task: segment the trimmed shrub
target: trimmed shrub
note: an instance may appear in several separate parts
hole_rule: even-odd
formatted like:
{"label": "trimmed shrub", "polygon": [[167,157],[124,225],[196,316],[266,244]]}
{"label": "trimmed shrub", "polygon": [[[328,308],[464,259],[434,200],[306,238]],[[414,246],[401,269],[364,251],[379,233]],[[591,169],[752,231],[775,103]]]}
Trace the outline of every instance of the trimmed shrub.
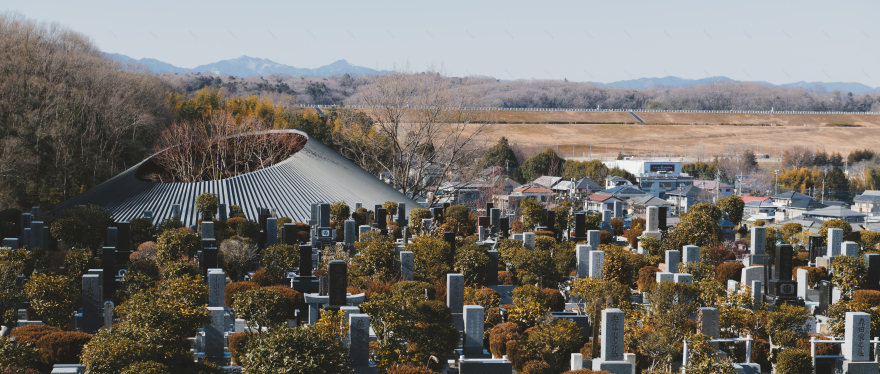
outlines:
{"label": "trimmed shrub", "polygon": [[[840,350],[841,346],[837,344],[827,343],[816,343],[816,355],[840,355]],[[811,334],[805,338],[798,341],[795,348],[802,349],[808,351],[811,349],[810,338],[814,337],[818,340],[830,340],[826,336],[815,334]]]}
{"label": "trimmed shrub", "polygon": [[511,225],[510,229],[510,233],[513,234],[518,234],[523,233],[525,227],[522,221],[514,221]]}
{"label": "trimmed shrub", "polygon": [[637,285],[640,291],[647,291],[652,285],[656,283],[656,273],[661,271],[658,267],[652,266],[644,266],[639,271],[639,277],[637,283]]}
{"label": "trimmed shrub", "polygon": [[741,279],[742,270],[745,266],[740,262],[731,262],[729,263],[725,263],[718,265],[715,269],[715,277],[718,282],[726,287],[728,280],[740,281]]}
{"label": "trimmed shrub", "polygon": [[506,271],[499,271],[498,274],[499,281],[504,285],[513,285],[514,283],[513,273]]}
{"label": "trimmed shrub", "polygon": [[853,295],[853,301],[858,302],[864,303],[872,307],[880,306],[880,291],[872,290],[856,290]]}
{"label": "trimmed shrub", "polygon": [[391,285],[390,290],[391,294],[404,300],[412,301],[415,300],[423,300],[425,296],[425,289],[429,290],[427,295],[433,296],[434,287],[431,283],[418,281],[402,281]]}
{"label": "trimmed shrub", "polygon": [[414,366],[410,365],[396,365],[391,367],[387,369],[387,374],[434,374],[437,373],[427,368]]}
{"label": "trimmed shrub", "polygon": [[502,356],[507,354],[508,342],[520,339],[521,335],[521,329],[519,325],[510,322],[506,322],[497,325],[492,328],[489,338],[490,342],[490,351],[495,358],[501,358]]}
{"label": "trimmed shrub", "polygon": [[798,374],[809,373],[813,371],[812,358],[809,351],[795,348],[781,350],[777,358],[776,371],[777,374]]}
{"label": "trimmed shrub", "polygon": [[808,287],[813,288],[817,286],[819,281],[823,280],[828,278],[828,273],[826,267],[813,267],[800,266],[792,268],[792,279],[797,280],[797,270],[802,268],[808,270]]}
{"label": "trimmed shrub", "polygon": [[228,306],[233,304],[235,294],[244,291],[259,287],[258,283],[252,282],[234,282],[226,285],[225,288],[224,300],[226,305]]}
{"label": "trimmed shrub", "polygon": [[217,195],[209,193],[201,193],[196,199],[195,203],[195,207],[197,212],[210,212],[214,215],[217,215],[219,199],[218,199]]}
{"label": "trimmed shrub", "polygon": [[305,313],[307,305],[304,301],[304,297],[303,294],[289,287],[283,286],[273,286],[269,287],[266,287],[266,289],[275,291],[281,294],[284,299],[284,309],[286,312],[286,319],[295,319],[295,309],[299,309],[301,313]]}
{"label": "trimmed shrub", "polygon": [[161,265],[190,258],[194,255],[200,244],[198,236],[187,229],[171,229],[164,232],[159,236],[156,246],[156,261]]}
{"label": "trimmed shrub", "polygon": [[19,368],[35,368],[40,366],[40,356],[37,350],[32,343],[26,343],[12,342],[6,337],[0,337],[0,368],[18,367]]}
{"label": "trimmed shrub", "polygon": [[542,289],[541,293],[543,297],[543,303],[548,310],[556,312],[563,311],[565,307],[565,299],[559,291],[555,289]]}
{"label": "trimmed shrub", "polygon": [[143,361],[134,363],[126,367],[120,374],[161,374],[170,372],[169,368],[165,365],[154,361]]}
{"label": "trimmed shrub", "polygon": [[603,244],[612,244],[614,238],[611,232],[605,230],[601,230],[600,233],[600,243]]}
{"label": "trimmed shrub", "polygon": [[526,363],[522,371],[523,374],[552,374],[553,372],[550,365],[543,361],[537,360],[531,360]]}
{"label": "trimmed shrub", "polygon": [[258,333],[252,332],[240,332],[230,335],[228,339],[228,349],[231,355],[232,360],[235,365],[241,365],[241,356],[247,352],[245,350],[249,341],[251,336]]}
{"label": "trimmed shrub", "polygon": [[539,236],[545,236],[553,238],[555,241],[555,233],[552,231],[548,231],[543,230],[539,231],[533,231],[536,237]]}
{"label": "trimmed shrub", "polygon": [[10,336],[16,336],[16,343],[30,343],[35,344],[42,338],[47,335],[58,332],[62,332],[65,331],[57,327],[45,325],[26,325],[28,326],[17,327],[10,332]]}
{"label": "trimmed shrub", "polygon": [[51,366],[55,364],[76,364],[80,362],[79,357],[82,352],[84,345],[90,341],[92,336],[86,333],[75,331],[64,331],[51,333],[42,337],[35,345],[39,350],[43,363]]}

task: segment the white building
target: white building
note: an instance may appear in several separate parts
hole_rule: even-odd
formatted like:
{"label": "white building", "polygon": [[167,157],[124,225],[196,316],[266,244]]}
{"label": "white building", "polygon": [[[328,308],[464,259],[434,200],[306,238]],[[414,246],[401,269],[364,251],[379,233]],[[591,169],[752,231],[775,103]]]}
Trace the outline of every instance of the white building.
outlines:
{"label": "white building", "polygon": [[636,177],[638,187],[643,190],[661,198],[665,198],[666,192],[669,191],[693,185],[694,181],[693,177],[686,173],[682,173],[682,163],[678,161],[656,161],[634,160],[616,160],[603,163],[609,168],[619,168],[627,171]]}

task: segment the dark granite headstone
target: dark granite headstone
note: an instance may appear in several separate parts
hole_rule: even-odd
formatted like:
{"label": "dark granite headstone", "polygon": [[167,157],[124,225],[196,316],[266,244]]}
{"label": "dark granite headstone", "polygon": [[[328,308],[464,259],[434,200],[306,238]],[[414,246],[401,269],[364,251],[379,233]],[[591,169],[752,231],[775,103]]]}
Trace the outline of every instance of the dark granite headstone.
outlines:
{"label": "dark granite headstone", "polygon": [[578,212],[580,213],[575,213],[575,224],[574,237],[578,238],[582,238],[586,236],[586,224],[585,222],[586,214],[582,212]]}
{"label": "dark granite headstone", "polygon": [[443,217],[444,219],[444,209],[440,207],[434,207],[436,208],[432,208],[432,215],[433,213],[434,222],[438,224],[442,224],[444,222]]}
{"label": "dark granite headstone", "polygon": [[202,251],[202,260],[203,276],[207,278],[207,270],[210,268],[220,268],[218,258],[218,248],[215,246],[208,247],[204,247]]}
{"label": "dark granite headstone", "polygon": [[312,245],[300,245],[299,248],[300,259],[299,260],[299,274],[300,278],[310,278],[312,275]]}
{"label": "dark granite headstone", "polygon": [[497,250],[490,250],[486,252],[489,256],[489,262],[486,266],[486,273],[484,283],[487,285],[492,285],[497,284],[498,278],[498,272],[499,254]]}
{"label": "dark granite headstone", "polygon": [[778,245],[775,259],[774,278],[778,280],[792,280],[792,246],[787,244]]}
{"label": "dark granite headstone", "polygon": [[319,225],[322,227],[330,227],[331,218],[330,214],[330,210],[331,204],[327,203],[322,203],[319,207]]}
{"label": "dark granite headstone", "polygon": [[501,217],[499,220],[499,230],[501,234],[502,238],[507,238],[509,235],[509,218],[507,217]]}
{"label": "dark granite headstone", "polygon": [[298,244],[297,235],[297,226],[292,223],[287,223],[282,226],[282,244],[293,245]]}
{"label": "dark granite headstone", "polygon": [[21,233],[20,233],[22,241],[29,240],[29,238],[25,238],[25,229],[29,229],[31,227],[31,223],[33,219],[33,216],[29,213],[22,213],[20,217],[20,227]]}
{"label": "dark granite headstone", "polygon": [[554,233],[556,229],[555,224],[555,211],[551,210],[547,210],[545,214],[545,225],[549,231],[554,231]]}
{"label": "dark granite headstone", "polygon": [[490,227],[490,217],[486,216],[481,216],[479,217],[478,218],[478,226],[481,227]]}
{"label": "dark granite headstone", "polygon": [[658,229],[662,231],[666,231],[667,223],[668,207],[664,206],[659,206],[658,209]]}
{"label": "dark granite headstone", "polygon": [[825,238],[821,236],[817,236],[811,235],[809,238],[809,254],[810,262],[815,264],[817,258],[825,255],[827,247],[825,243]]}
{"label": "dark granite headstone", "polygon": [[103,289],[104,297],[107,299],[111,298],[115,293],[116,279],[116,251],[115,247],[103,247],[101,259],[102,259],[102,267],[104,271],[103,284]]}
{"label": "dark granite headstone", "polygon": [[116,223],[117,231],[117,252],[121,252],[127,255],[131,250],[131,224],[127,221],[125,222],[120,222]]}
{"label": "dark granite headstone", "polygon": [[485,214],[488,215],[492,208],[493,209],[494,207],[494,203],[490,202],[486,202],[488,203],[485,203]]}
{"label": "dark granite headstone", "polygon": [[329,304],[331,305],[338,306],[345,305],[347,301],[347,262],[340,260],[334,260],[329,262]]}
{"label": "dark granite headstone", "polygon": [[380,230],[383,235],[387,235],[387,210],[384,208],[378,208],[376,211],[376,227]]}
{"label": "dark granite headstone", "polygon": [[831,281],[819,281],[819,306],[815,309],[817,314],[824,314],[828,309],[832,302],[832,295],[833,289]]}
{"label": "dark granite headstone", "polygon": [[401,202],[399,202],[397,208],[397,220],[398,226],[402,228],[407,225],[406,211],[406,207],[405,203]]}
{"label": "dark granite headstone", "polygon": [[445,209],[451,206],[451,203],[447,202],[446,202],[442,204],[442,208],[444,209],[445,212]]}
{"label": "dark granite headstone", "polygon": [[865,254],[864,259],[868,269],[866,278],[865,279],[865,284],[867,288],[874,289],[880,288],[880,254]]}
{"label": "dark granite headstone", "polygon": [[455,233],[453,232],[444,232],[444,236],[443,237],[445,242],[449,243],[451,249],[451,253],[455,254],[456,250]]}

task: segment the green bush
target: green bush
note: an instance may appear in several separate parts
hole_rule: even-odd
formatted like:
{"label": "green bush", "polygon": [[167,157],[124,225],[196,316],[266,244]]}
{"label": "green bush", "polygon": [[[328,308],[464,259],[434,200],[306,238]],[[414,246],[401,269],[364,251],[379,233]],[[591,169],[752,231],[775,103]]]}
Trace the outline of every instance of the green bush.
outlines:
{"label": "green bush", "polygon": [[259,243],[261,234],[260,233],[260,226],[258,222],[248,220],[242,222],[238,224],[236,232],[239,237],[243,239],[249,239],[253,243]]}
{"label": "green bush", "polygon": [[93,253],[88,249],[72,249],[67,252],[64,261],[64,265],[68,275],[72,279],[80,279],[88,270],[97,266],[97,262],[94,257]]}
{"label": "green bush", "polygon": [[261,260],[261,264],[265,270],[266,284],[273,285],[282,284],[288,272],[292,271],[298,264],[299,256],[299,245],[278,244],[267,247],[263,251],[263,256]]}
{"label": "green bush", "polygon": [[234,365],[241,365],[241,358],[245,352],[245,348],[250,340],[256,332],[246,332],[239,332],[231,335],[228,339],[228,349],[231,355],[232,361]]}
{"label": "green bush", "polygon": [[184,226],[179,216],[172,216],[171,218],[167,218],[161,221],[157,227],[156,225],[156,231],[157,235],[161,235],[165,232],[169,230],[173,230],[183,228]]}
{"label": "green bush", "polygon": [[137,245],[144,242],[151,241],[155,230],[150,219],[144,218],[129,219],[131,239],[132,244]]}
{"label": "green bush", "polygon": [[160,279],[158,266],[152,261],[140,260],[136,261],[131,261],[128,266],[128,270],[122,281],[124,288],[129,294],[133,294],[139,292],[149,289],[155,286]]}
{"label": "green bush", "polygon": [[50,232],[53,237],[64,242],[68,246],[79,248],[87,248],[96,249],[103,243],[106,235],[106,229],[114,225],[115,223],[109,210],[96,205],[77,206],[77,207],[63,211],[60,219],[50,225]]}
{"label": "green bush", "polygon": [[278,292],[282,296],[284,303],[282,309],[284,310],[286,319],[296,319],[296,309],[299,309],[301,313],[305,313],[307,310],[307,304],[305,303],[303,294],[287,286],[273,286],[265,288],[268,290]]}
{"label": "green bush", "polygon": [[229,208],[229,218],[245,218],[245,215],[242,208],[238,205],[230,205]]}
{"label": "green bush", "polygon": [[120,374],[162,374],[170,372],[169,368],[165,365],[158,362],[152,361],[144,361],[140,362],[137,362],[127,366]]}
{"label": "green bush", "polygon": [[867,266],[864,260],[860,257],[848,256],[836,256],[831,263],[834,270],[832,281],[836,287],[840,289],[842,294],[850,297],[864,280],[867,274]]}
{"label": "green bush", "polygon": [[171,280],[186,276],[196,278],[200,278],[201,274],[197,266],[191,263],[179,262],[173,262],[165,265],[162,269],[162,280]]}
{"label": "green bush", "polygon": [[813,372],[812,358],[809,351],[793,348],[792,348],[782,350],[777,358],[776,373],[781,374],[800,374]]}
{"label": "green bush", "polygon": [[234,298],[232,306],[235,310],[238,317],[246,320],[249,327],[254,331],[259,331],[263,327],[273,327],[285,323],[287,318],[287,312],[285,311],[286,301],[283,295],[277,291],[265,288],[255,288],[237,293]]}
{"label": "green bush", "polygon": [[352,266],[351,277],[354,283],[363,283],[365,278],[376,277],[386,280],[391,280],[398,276],[398,257],[395,251],[395,245],[389,236],[375,235],[371,235],[370,237],[355,243],[355,249],[358,253],[352,258]]}
{"label": "green bush", "polygon": [[454,262],[454,257],[449,243],[437,238],[428,236],[422,236],[413,239],[406,247],[406,250],[414,252],[414,272],[416,279],[431,282],[444,279],[446,274],[452,271],[452,265]]}
{"label": "green bush", "polygon": [[198,236],[187,229],[174,229],[168,230],[161,233],[157,241],[156,248],[156,258],[157,262],[160,266],[190,258],[195,254],[199,247],[200,242]]}
{"label": "green bush", "polygon": [[234,295],[240,292],[260,287],[254,282],[233,282],[225,285],[224,296],[225,305],[230,306],[233,304],[234,299]]}
{"label": "green bush", "polygon": [[0,337],[0,368],[8,368],[12,367],[25,368],[34,368],[40,366],[40,356],[38,351],[34,346],[34,344],[29,342],[25,343],[17,343],[11,342],[7,337]]}
{"label": "green bush", "polygon": [[246,352],[241,359],[243,372],[254,373],[291,373],[314,374],[335,374],[351,372],[351,363],[347,348],[342,340],[315,327],[307,327],[291,328],[282,326],[271,330],[259,339],[250,339],[247,344]]}
{"label": "green bush", "polygon": [[125,368],[134,363],[151,359],[150,353],[141,346],[131,332],[123,329],[115,328],[111,329],[101,329],[94,335],[90,342],[85,345],[81,357],[81,363],[89,373],[104,374],[113,374],[122,372]]}
{"label": "green bush", "polygon": [[483,283],[490,260],[490,258],[486,251],[485,247],[479,246],[472,244],[466,244],[457,249],[455,254],[454,271],[464,275],[466,285],[479,285]]}
{"label": "green bush", "polygon": [[41,317],[46,324],[64,329],[69,328],[71,323],[71,314],[74,308],[76,289],[67,276],[61,275],[50,275],[43,273],[39,273],[32,276],[30,280],[25,286],[25,292],[31,303],[31,307],[37,315]]}
{"label": "green bush", "polygon": [[432,297],[434,289],[433,285],[427,282],[413,281],[400,281],[392,285],[390,289],[392,295],[408,302],[413,302],[423,300],[425,300],[425,289],[429,290],[428,295]]}
{"label": "green bush", "polygon": [[337,222],[343,222],[348,219],[351,215],[350,207],[346,203],[345,201],[334,202],[330,207],[330,216],[332,221]]}
{"label": "green bush", "polygon": [[211,212],[215,216],[217,215],[218,209],[219,200],[217,195],[209,193],[202,193],[197,197],[195,202],[195,206],[197,213],[204,212]]}

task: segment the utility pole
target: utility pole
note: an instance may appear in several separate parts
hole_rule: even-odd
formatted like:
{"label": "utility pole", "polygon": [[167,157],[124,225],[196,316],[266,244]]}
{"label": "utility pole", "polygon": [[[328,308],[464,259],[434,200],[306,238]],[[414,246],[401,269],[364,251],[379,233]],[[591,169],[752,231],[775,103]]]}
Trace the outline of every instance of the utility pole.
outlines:
{"label": "utility pole", "polygon": [[822,199],[821,201],[824,205],[824,196],[825,184],[825,180],[827,176],[827,169],[826,169],[823,174],[822,194]]}

